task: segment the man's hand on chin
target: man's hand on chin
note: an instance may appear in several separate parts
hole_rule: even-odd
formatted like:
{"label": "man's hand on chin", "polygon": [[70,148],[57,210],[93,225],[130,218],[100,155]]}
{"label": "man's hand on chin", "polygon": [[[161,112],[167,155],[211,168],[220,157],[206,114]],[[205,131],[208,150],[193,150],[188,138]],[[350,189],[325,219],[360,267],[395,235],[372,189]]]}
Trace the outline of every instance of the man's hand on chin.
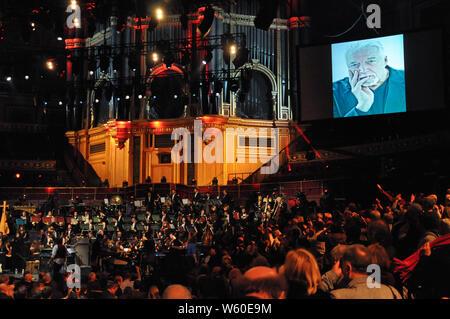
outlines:
{"label": "man's hand on chin", "polygon": [[363,112],[368,112],[371,107],[374,101],[374,93],[370,88],[366,86],[361,86],[368,81],[367,77],[363,79],[359,80],[359,71],[355,71],[354,73],[350,71],[350,83],[352,90],[352,92],[356,98],[358,102],[356,109]]}

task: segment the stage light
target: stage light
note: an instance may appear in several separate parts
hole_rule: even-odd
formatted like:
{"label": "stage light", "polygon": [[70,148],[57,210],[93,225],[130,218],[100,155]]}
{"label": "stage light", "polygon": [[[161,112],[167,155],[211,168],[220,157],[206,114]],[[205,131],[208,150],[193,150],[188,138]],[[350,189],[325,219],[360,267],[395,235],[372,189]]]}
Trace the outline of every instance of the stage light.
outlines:
{"label": "stage light", "polygon": [[92,76],[94,73],[95,72],[91,70],[90,72],[89,70],[89,74]]}
{"label": "stage light", "polygon": [[71,8],[72,10],[76,10],[77,5],[77,1],[76,0],[72,0],[71,3]]}
{"label": "stage light", "polygon": [[156,19],[158,20],[162,20],[164,17],[164,13],[162,9],[160,8],[158,8],[155,10],[156,14]]}
{"label": "stage light", "polygon": [[73,22],[75,27],[75,28],[79,28],[81,27],[80,20],[78,18],[74,18]]}
{"label": "stage light", "polygon": [[142,94],[139,94],[138,97],[138,99],[142,99],[143,95],[142,97]]}
{"label": "stage light", "polygon": [[156,63],[157,61],[158,63],[159,58],[158,53],[154,52],[152,54],[152,61]]}
{"label": "stage light", "polygon": [[58,102],[59,105],[63,105],[63,102],[61,101]]}
{"label": "stage light", "polygon": [[125,97],[126,100],[130,99],[130,97],[131,96],[127,95]]}
{"label": "stage light", "polygon": [[12,81],[12,77],[10,76],[6,76],[6,78],[5,78],[7,82],[11,82]]}
{"label": "stage light", "polygon": [[174,99],[177,99],[179,97],[176,95],[174,95]]}
{"label": "stage light", "polygon": [[212,52],[211,48],[207,48],[207,52],[204,59],[202,61],[203,64],[205,65],[211,61],[212,59]]}
{"label": "stage light", "polygon": [[57,38],[58,41],[62,41],[64,39],[61,37],[57,37]]}
{"label": "stage light", "polygon": [[234,55],[235,54],[237,53],[237,48],[235,44],[232,44],[230,47],[230,53]]}
{"label": "stage light", "polygon": [[95,103],[99,103],[101,101],[99,99],[95,99]]}
{"label": "stage light", "polygon": [[54,65],[53,61],[49,60],[46,62],[47,69],[48,68],[50,70],[54,70]]}
{"label": "stage light", "polygon": [[21,175],[20,173],[16,173],[15,176],[16,179],[20,179]]}
{"label": "stage light", "polygon": [[25,80],[29,80],[30,76],[29,78],[29,75],[25,75],[24,79],[25,77]]}
{"label": "stage light", "polygon": [[239,88],[239,84],[238,80],[234,79],[232,81],[231,79],[230,90],[233,92],[237,92],[237,91]]}

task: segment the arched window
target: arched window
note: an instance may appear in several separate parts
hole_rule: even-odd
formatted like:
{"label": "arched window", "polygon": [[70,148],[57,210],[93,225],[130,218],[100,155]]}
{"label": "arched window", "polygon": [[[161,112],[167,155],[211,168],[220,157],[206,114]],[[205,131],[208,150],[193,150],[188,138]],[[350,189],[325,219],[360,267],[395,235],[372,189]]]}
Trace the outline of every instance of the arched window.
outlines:
{"label": "arched window", "polygon": [[240,85],[240,89],[238,92],[236,99],[236,116],[243,118],[269,120],[273,119],[272,85],[270,79],[261,71],[249,69],[243,69],[241,72]]}

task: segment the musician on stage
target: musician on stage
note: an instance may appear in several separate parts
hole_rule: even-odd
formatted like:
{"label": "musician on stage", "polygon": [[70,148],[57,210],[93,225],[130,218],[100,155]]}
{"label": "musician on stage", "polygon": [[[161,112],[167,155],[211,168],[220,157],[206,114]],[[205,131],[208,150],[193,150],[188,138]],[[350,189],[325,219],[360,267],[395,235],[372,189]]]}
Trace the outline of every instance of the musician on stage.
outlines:
{"label": "musician on stage", "polygon": [[55,242],[56,243],[53,247],[52,251],[52,255],[49,262],[52,266],[52,280],[56,281],[60,281],[63,277],[61,273],[60,273],[66,263],[66,258],[68,257],[69,253],[63,243],[61,238],[57,238]]}
{"label": "musician on stage", "polygon": [[149,189],[146,196],[145,197],[144,204],[146,208],[147,211],[152,212],[154,212],[153,211],[155,207],[155,201],[157,201],[157,196],[152,187],[149,187]]}

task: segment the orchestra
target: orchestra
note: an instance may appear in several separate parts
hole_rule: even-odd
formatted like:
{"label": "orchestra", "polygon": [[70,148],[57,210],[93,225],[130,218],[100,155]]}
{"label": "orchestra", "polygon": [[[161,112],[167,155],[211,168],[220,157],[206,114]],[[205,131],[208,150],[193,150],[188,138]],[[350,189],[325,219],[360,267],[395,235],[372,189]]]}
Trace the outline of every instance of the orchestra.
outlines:
{"label": "orchestra", "polygon": [[[247,208],[235,206],[231,195],[224,191],[218,196],[211,196],[210,192],[202,193],[196,188],[191,201],[182,197],[173,189],[169,195],[163,196],[155,192],[150,188],[140,206],[134,207],[134,199],[126,202],[118,195],[107,199],[99,206],[95,207],[71,205],[48,210],[45,215],[34,214],[42,217],[33,216],[33,219],[26,219],[26,215],[22,214],[21,218],[26,221],[26,226],[40,234],[38,239],[28,241],[34,257],[43,251],[52,249],[58,239],[70,249],[76,245],[82,238],[89,238],[91,264],[94,271],[110,270],[116,267],[125,267],[150,269],[157,257],[183,254],[189,242],[195,242],[206,252],[214,243],[217,229],[234,232],[241,231],[247,220],[266,227],[272,219],[277,218],[283,205],[283,198],[274,192],[266,195],[258,194],[257,200]],[[10,250],[7,256],[11,255]]]}

